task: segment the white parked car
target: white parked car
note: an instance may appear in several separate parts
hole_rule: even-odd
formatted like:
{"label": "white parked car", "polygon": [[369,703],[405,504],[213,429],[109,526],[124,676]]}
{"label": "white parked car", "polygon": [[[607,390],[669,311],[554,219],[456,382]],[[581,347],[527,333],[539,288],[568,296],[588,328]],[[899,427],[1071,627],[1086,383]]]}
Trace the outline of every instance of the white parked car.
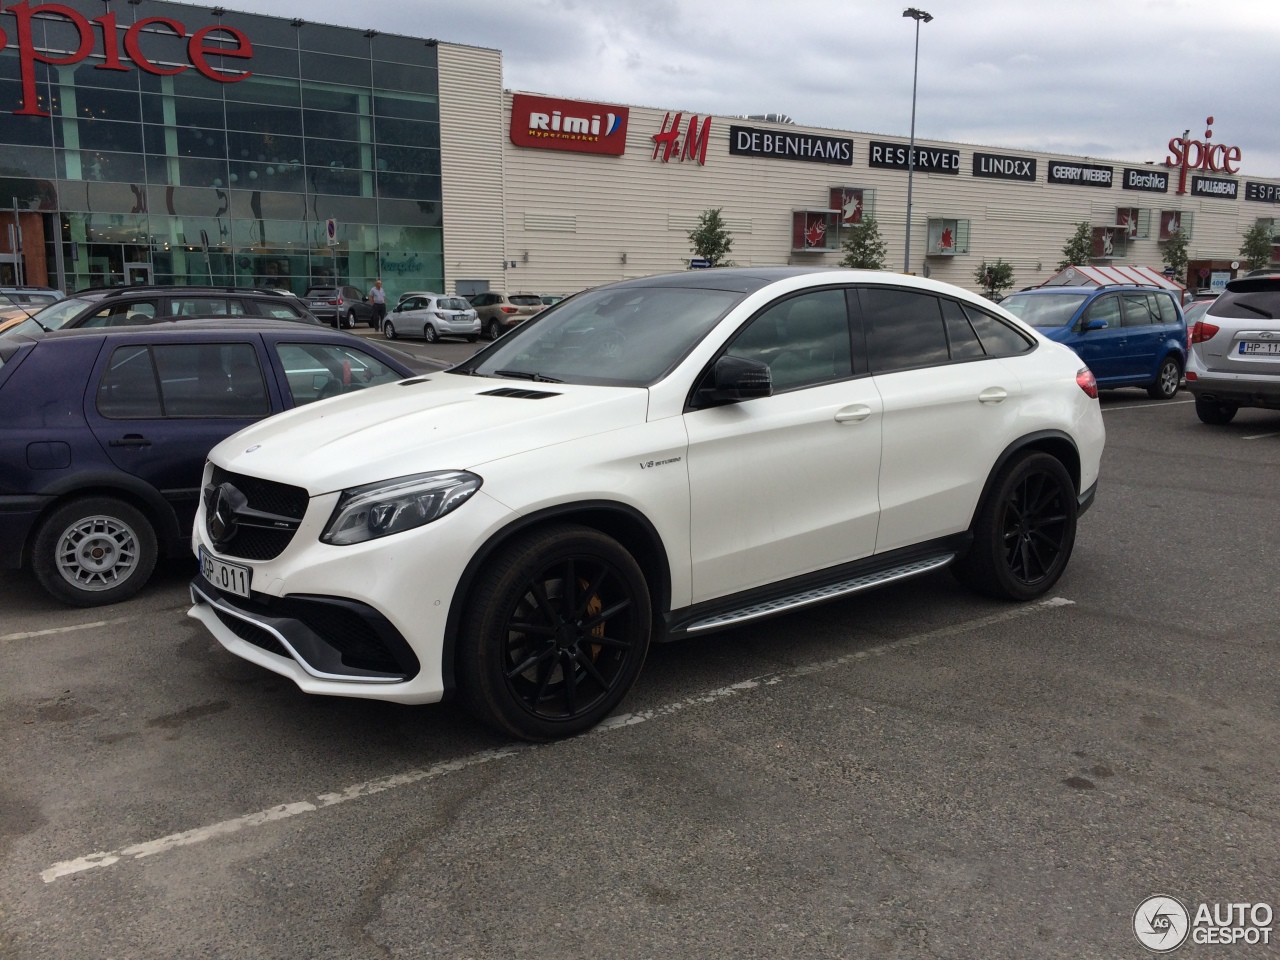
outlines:
{"label": "white parked car", "polygon": [[248,428],[211,451],[193,537],[203,573],[192,582],[192,612],[229,651],[294,680],[305,692],[415,703],[436,702],[458,689],[478,716],[508,734],[540,741],[581,732],[614,711],[636,679],[650,643],[722,629],[948,566],[961,581],[991,596],[1023,601],[1043,595],[1058,580],[1073,549],[1077,518],[1094,498],[1105,434],[1092,376],[1076,355],[988,302],[950,285],[882,273],[772,268],[701,271],[629,281],[584,292],[527,323],[457,368],[309,405]]}
{"label": "white parked car", "polygon": [[408,295],[402,298],[383,320],[382,328],[384,336],[391,340],[400,337],[421,337],[428,342],[437,342],[441,336],[463,336],[470,342],[475,342],[481,334],[481,322],[476,311],[464,298],[427,293]]}

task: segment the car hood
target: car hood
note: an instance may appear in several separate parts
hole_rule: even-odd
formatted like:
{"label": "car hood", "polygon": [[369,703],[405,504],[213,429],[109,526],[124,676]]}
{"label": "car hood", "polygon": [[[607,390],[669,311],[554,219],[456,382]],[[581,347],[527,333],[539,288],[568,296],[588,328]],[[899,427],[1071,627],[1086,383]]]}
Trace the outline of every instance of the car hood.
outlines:
{"label": "car hood", "polygon": [[[213,449],[209,459],[228,471],[300,486],[314,496],[367,483],[439,469],[467,469],[534,449],[642,423],[647,415],[648,391],[644,389],[538,383],[440,373],[310,404],[265,420],[228,438]],[[519,396],[531,392],[551,395],[533,399]]]}

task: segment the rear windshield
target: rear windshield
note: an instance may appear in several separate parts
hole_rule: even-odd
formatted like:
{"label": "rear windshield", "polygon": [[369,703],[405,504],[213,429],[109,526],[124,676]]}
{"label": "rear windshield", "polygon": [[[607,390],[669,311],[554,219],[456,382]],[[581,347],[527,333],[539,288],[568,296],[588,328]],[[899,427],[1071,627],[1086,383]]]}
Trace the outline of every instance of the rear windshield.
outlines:
{"label": "rear windshield", "polygon": [[1087,298],[1085,294],[1028,294],[1012,294],[1000,302],[1000,306],[1012,313],[1030,326],[1042,328],[1059,328],[1068,324],[1077,311]]}
{"label": "rear windshield", "polygon": [[1234,319],[1273,319],[1280,316],[1280,289],[1274,290],[1247,292],[1238,292],[1226,291],[1213,301],[1208,311],[1211,316]]}
{"label": "rear windshield", "polygon": [[310,287],[306,292],[305,296],[312,297],[336,297],[338,291],[336,287]]}
{"label": "rear windshield", "polygon": [[509,298],[510,302],[520,306],[542,306],[542,299],[538,296],[516,295]]}
{"label": "rear windshield", "polygon": [[456,310],[467,310],[471,309],[471,304],[460,298],[444,298],[437,301],[439,309]]}

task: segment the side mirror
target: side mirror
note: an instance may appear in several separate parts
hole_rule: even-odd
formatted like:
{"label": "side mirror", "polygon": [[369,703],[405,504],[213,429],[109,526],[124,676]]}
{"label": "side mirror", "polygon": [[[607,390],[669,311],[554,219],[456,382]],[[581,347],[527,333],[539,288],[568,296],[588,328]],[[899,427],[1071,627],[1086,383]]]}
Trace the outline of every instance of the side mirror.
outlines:
{"label": "side mirror", "polygon": [[1087,321],[1084,328],[1084,332],[1107,329],[1109,325],[1107,321],[1098,319]]}
{"label": "side mirror", "polygon": [[710,405],[736,402],[761,397],[772,396],[771,371],[767,364],[760,361],[730,356],[723,356],[716,362],[710,377],[713,385],[699,390],[700,398]]}

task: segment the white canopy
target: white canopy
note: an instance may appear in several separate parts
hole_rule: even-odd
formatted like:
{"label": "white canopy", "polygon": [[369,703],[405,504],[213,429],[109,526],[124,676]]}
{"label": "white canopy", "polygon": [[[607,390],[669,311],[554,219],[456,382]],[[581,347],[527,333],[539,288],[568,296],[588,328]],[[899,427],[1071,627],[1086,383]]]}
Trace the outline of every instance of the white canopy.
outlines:
{"label": "white canopy", "polygon": [[1082,286],[1087,287],[1113,285],[1140,285],[1157,287],[1181,293],[1185,287],[1152,268],[1140,266],[1075,266],[1068,267],[1045,282],[1042,286]]}

